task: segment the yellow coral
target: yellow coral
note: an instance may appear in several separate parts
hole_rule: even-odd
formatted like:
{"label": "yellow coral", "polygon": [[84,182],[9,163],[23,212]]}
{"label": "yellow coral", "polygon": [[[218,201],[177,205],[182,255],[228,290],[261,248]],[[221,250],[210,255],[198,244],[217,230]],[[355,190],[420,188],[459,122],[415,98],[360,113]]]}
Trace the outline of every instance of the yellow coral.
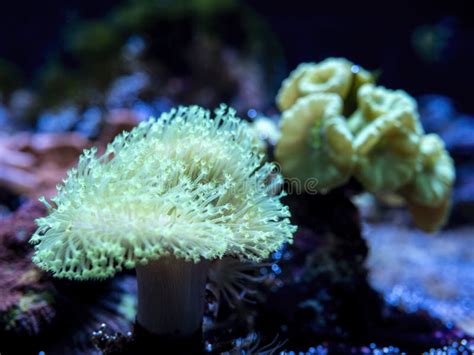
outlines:
{"label": "yellow coral", "polygon": [[450,204],[450,197],[452,188],[455,178],[455,172],[453,160],[445,149],[443,141],[436,134],[430,134],[422,137],[420,145],[420,153],[418,159],[417,171],[413,180],[401,190],[402,195],[406,198],[409,208],[413,215],[416,224],[422,229],[429,231],[434,231],[443,225],[448,215]]}
{"label": "yellow coral", "polygon": [[404,92],[388,90],[382,87],[375,87],[370,84],[366,84],[358,91],[359,108],[351,117],[348,124],[355,137],[354,146],[358,157],[354,175],[368,191],[375,192],[386,190],[393,191],[398,189],[410,181],[414,174],[419,150],[419,142],[422,131],[419,121],[415,101]]}
{"label": "yellow coral", "polygon": [[302,63],[294,70],[290,73],[289,77],[284,80],[280,89],[277,94],[276,101],[277,105],[281,111],[288,109],[292,106],[301,95],[299,88],[299,83],[302,77],[303,77],[309,69],[317,65],[314,63]]}
{"label": "yellow coral", "polygon": [[305,184],[310,179],[317,179],[317,189],[330,189],[340,185],[347,181],[350,176],[354,162],[354,154],[352,142],[353,137],[348,128],[345,119],[341,116],[342,110],[342,100],[337,94],[318,93],[301,98],[289,109],[283,112],[281,124],[281,136],[277,143],[275,150],[275,156],[285,176],[299,179],[301,184]]}
{"label": "yellow coral", "polygon": [[342,58],[329,58],[315,65],[308,68],[308,69],[299,82],[299,91],[303,96],[315,93],[337,93],[344,99],[347,95],[349,91],[352,79],[352,73],[350,68],[353,64]]}
{"label": "yellow coral", "polygon": [[[282,84],[276,99],[278,106],[282,112],[281,135],[276,145],[275,154],[284,174],[290,178],[299,178],[301,184],[311,179],[318,180],[317,189],[330,189],[345,183],[353,173],[366,190],[376,193],[385,191],[401,193],[407,201],[416,223],[420,228],[431,231],[438,228],[444,223],[449,211],[451,191],[455,173],[453,163],[442,142],[436,135],[425,135],[419,119],[416,101],[403,90],[394,91],[372,85],[375,76],[343,58],[330,58],[318,63],[304,63],[298,66]],[[342,114],[350,116],[347,123]]]}
{"label": "yellow coral", "polygon": [[403,90],[390,90],[380,86],[376,86],[372,84],[363,84],[360,88],[357,94],[358,102],[358,109],[349,119],[349,126],[354,135],[378,118],[388,114],[395,114],[403,112],[409,112],[413,117],[409,120],[405,120],[404,125],[410,130],[421,134],[423,131],[419,120],[416,101]]}
{"label": "yellow coral", "polygon": [[244,259],[259,260],[280,247],[283,242],[291,241],[294,227],[290,225],[288,208],[281,204],[280,197],[270,194],[283,179],[275,175],[268,186],[269,177],[275,167],[269,163],[262,164],[260,155],[256,152],[253,135],[246,124],[235,117],[234,111],[221,108],[212,120],[209,112],[199,107],[180,108],[143,123],[131,131],[118,136],[102,156],[97,157],[95,149],[84,151],[77,168],[71,170],[53,199],[54,207],[45,202],[50,208],[49,216],[37,220],[39,228],[31,240],[35,247],[34,261],[42,268],[53,272],[55,276],[81,279],[109,277],[124,267],[130,268],[167,256],[196,262],[202,259],[211,259],[231,255]]}
{"label": "yellow coral", "polygon": [[375,83],[375,76],[370,72],[357,65],[352,65],[351,70],[353,74],[351,88],[344,102],[344,115],[348,116],[354,112],[357,108],[357,102],[358,92],[361,87],[366,84]]}
{"label": "yellow coral", "polygon": [[450,194],[455,177],[455,172],[453,160],[445,149],[443,141],[435,134],[429,134],[421,138],[417,172],[413,180],[410,184],[403,189],[403,194],[409,197],[410,201],[415,202],[418,204],[428,206],[440,206]]}
{"label": "yellow coral", "polygon": [[305,63],[301,64],[292,72],[288,78],[284,80],[276,98],[277,104],[281,111],[287,110],[295,103],[298,98],[315,93],[336,93],[344,100],[354,101],[349,98],[355,95],[359,87],[364,83],[373,82],[373,76],[368,72],[345,59],[341,58],[329,58],[319,63]]}
{"label": "yellow coral", "polygon": [[416,203],[412,202],[408,202],[407,206],[412,216],[414,222],[417,227],[427,232],[431,233],[435,232],[441,228],[446,222],[448,218],[451,207],[451,199],[449,195],[441,203],[441,204],[435,207],[431,206],[420,205]]}

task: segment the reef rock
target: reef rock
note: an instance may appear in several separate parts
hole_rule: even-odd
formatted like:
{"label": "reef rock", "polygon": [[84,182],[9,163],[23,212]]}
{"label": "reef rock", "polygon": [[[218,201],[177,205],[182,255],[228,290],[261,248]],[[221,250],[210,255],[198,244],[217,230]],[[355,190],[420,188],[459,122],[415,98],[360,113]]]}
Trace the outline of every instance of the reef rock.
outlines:
{"label": "reef rock", "polygon": [[55,311],[52,306],[54,299],[55,289],[46,274],[37,268],[31,261],[32,250],[28,244],[29,237],[36,228],[34,219],[43,216],[47,210],[39,202],[29,201],[12,214],[0,220],[0,334],[7,333],[37,335],[41,330],[43,325],[51,322],[55,315]]}

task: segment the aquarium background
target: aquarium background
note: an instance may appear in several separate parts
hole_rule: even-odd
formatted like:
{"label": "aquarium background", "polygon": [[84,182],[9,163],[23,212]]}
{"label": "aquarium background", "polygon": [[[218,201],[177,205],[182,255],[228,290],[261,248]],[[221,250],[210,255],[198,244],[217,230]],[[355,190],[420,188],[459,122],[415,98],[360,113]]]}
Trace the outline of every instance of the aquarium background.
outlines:
{"label": "aquarium background", "polygon": [[[103,148],[117,134],[134,126],[151,115],[156,116],[178,104],[198,104],[212,109],[222,102],[230,103],[243,119],[250,121],[262,116],[278,119],[274,98],[283,79],[301,62],[317,62],[329,57],[344,57],[375,73],[380,84],[392,89],[403,89],[416,98],[425,130],[441,136],[455,162],[457,178],[453,192],[452,214],[446,227],[434,235],[428,235],[414,228],[401,202],[395,197],[360,194],[351,198],[361,215],[362,233],[369,246],[367,261],[370,285],[382,295],[385,302],[406,314],[422,314],[431,326],[440,321],[439,343],[431,340],[410,318],[391,330],[393,337],[373,333],[373,337],[329,335],[317,329],[311,346],[278,335],[275,341],[268,333],[260,340],[240,334],[236,335],[244,350],[328,352],[395,353],[412,349],[429,352],[433,348],[473,352],[474,317],[474,102],[472,95],[474,52],[474,15],[467,2],[405,4],[401,2],[372,6],[370,11],[359,4],[292,2],[210,0],[56,1],[14,1],[2,4],[0,14],[0,353],[93,353],[97,351],[91,338],[104,333],[128,335],[134,321],[136,288],[133,273],[126,273],[109,281],[77,283],[53,280],[30,262],[32,251],[27,241],[35,229],[34,219],[45,215],[45,208],[36,200],[41,196],[53,197],[56,185],[76,162],[81,151],[92,144]],[[301,315],[293,324],[303,324],[305,315]],[[279,274],[278,265],[268,271]],[[274,256],[275,264],[284,254]]]}
{"label": "aquarium background", "polygon": [[[393,87],[402,87],[414,95],[432,92],[456,97],[457,105],[461,105],[462,112],[474,111],[466,86],[469,78],[468,68],[474,56],[472,45],[473,27],[472,11],[468,1],[451,1],[443,4],[423,2],[411,3],[402,1],[391,5],[389,10],[383,9],[381,5],[371,6],[353,4],[325,3],[316,5],[305,1],[295,1],[292,6],[278,2],[249,0],[242,2],[256,11],[278,39],[288,68],[293,68],[302,61],[318,61],[330,56],[344,56],[364,66],[384,70],[380,79],[382,84],[391,83]],[[40,3],[21,1],[2,4],[1,24],[2,44],[0,51],[1,57],[15,64],[20,70],[24,81],[28,84],[41,65],[45,64],[64,42],[65,27],[85,19],[99,18],[107,15],[113,7],[123,2],[115,0],[106,0],[99,3],[91,1],[72,1],[64,2],[52,0]]]}

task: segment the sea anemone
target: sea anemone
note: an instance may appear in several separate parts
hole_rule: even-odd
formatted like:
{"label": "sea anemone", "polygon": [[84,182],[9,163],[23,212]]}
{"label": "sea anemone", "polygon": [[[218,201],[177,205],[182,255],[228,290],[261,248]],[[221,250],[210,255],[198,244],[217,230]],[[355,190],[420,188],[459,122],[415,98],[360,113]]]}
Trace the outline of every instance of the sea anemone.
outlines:
{"label": "sea anemone", "polygon": [[450,201],[452,188],[455,178],[455,171],[453,161],[446,150],[443,141],[435,134],[429,134],[421,138],[420,149],[416,174],[411,182],[401,190],[402,195],[406,198],[409,208],[413,216],[416,225],[421,229],[431,232],[440,228],[446,221],[450,207]]}
{"label": "sea anemone", "polygon": [[290,242],[295,228],[289,223],[290,210],[280,202],[280,196],[272,193],[282,182],[281,176],[272,176],[275,165],[263,162],[254,142],[254,137],[247,124],[237,118],[234,111],[224,106],[217,110],[213,120],[208,110],[195,106],[175,109],[156,120],[152,119],[142,123],[130,132],[125,132],[113,141],[102,156],[96,156],[96,149],[85,150],[76,169],[71,169],[51,203],[43,200],[49,209],[49,216],[37,220],[38,229],[30,240],[35,246],[34,262],[55,276],[74,279],[92,279],[109,277],[124,268],[136,268],[138,291],[138,309],[137,322],[150,333],[189,336],[199,331],[204,309],[204,291],[209,261],[228,255],[245,260],[260,261],[286,242]]}
{"label": "sea anemone", "polygon": [[280,165],[284,175],[290,178],[297,178],[307,189],[312,186],[306,186],[313,178],[317,190],[334,188],[346,182],[351,174],[355,159],[353,145],[353,137],[347,126],[346,120],[342,116],[343,103],[339,95],[328,93],[317,93],[300,98],[291,108],[283,112],[281,123],[281,136],[276,144],[275,156]]}
{"label": "sea anemone", "polygon": [[359,180],[366,190],[373,192],[397,190],[411,180],[415,172],[419,150],[420,137],[423,132],[419,120],[415,101],[409,95],[402,91],[393,91],[380,87],[376,87],[371,84],[366,84],[358,91],[359,108],[349,119],[349,127],[355,136],[354,145],[358,157],[354,173],[355,177]]}
{"label": "sea anemone", "polygon": [[336,93],[344,100],[349,99],[356,94],[359,87],[363,84],[373,82],[374,78],[371,74],[360,67],[343,58],[329,58],[319,63],[302,63],[292,72],[288,78],[284,80],[276,98],[277,105],[281,111],[287,110],[301,97],[316,93]]}

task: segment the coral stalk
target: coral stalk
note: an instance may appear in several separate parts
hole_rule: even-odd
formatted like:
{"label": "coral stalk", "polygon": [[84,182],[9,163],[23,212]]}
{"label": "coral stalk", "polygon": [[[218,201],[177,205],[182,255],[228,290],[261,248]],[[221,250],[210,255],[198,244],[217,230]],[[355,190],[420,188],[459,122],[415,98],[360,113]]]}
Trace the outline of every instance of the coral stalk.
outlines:
{"label": "coral stalk", "polygon": [[191,336],[201,328],[204,309],[205,284],[209,265],[205,260],[197,263],[177,259],[173,257],[165,257],[144,265],[140,265],[136,267],[138,287],[138,305],[137,322],[144,328],[151,333],[163,335],[168,334],[178,338]]}

